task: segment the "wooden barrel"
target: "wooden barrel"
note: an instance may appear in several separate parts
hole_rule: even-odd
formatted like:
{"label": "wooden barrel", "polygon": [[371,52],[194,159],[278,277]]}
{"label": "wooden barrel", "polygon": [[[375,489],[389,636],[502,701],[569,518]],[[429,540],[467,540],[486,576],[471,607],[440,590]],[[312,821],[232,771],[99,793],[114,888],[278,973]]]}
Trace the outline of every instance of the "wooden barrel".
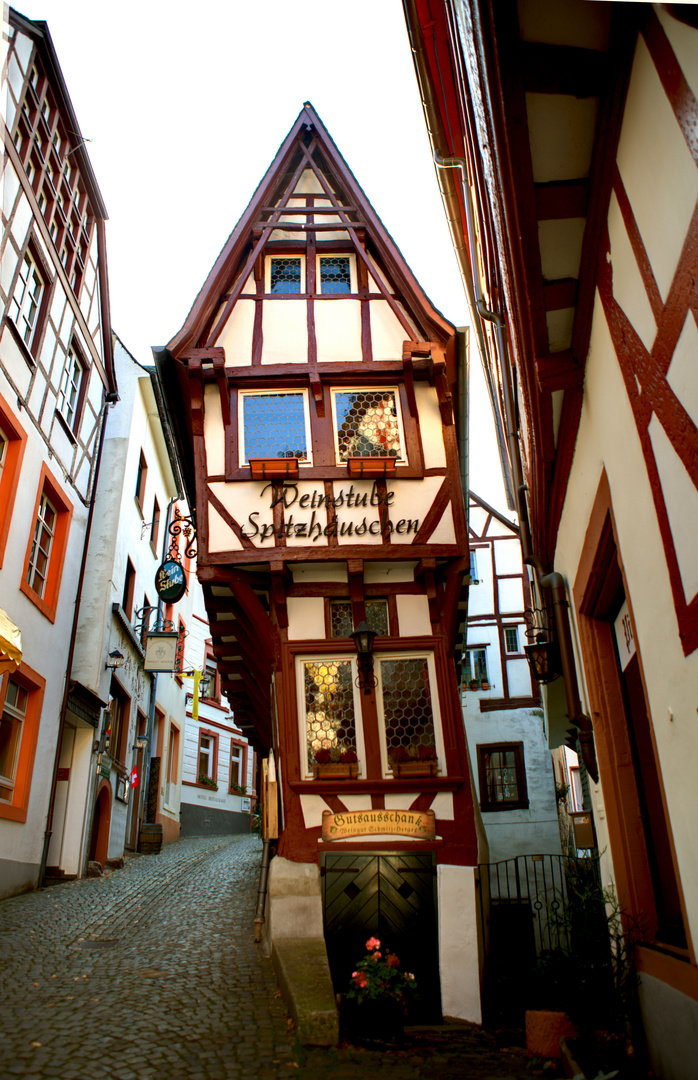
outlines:
{"label": "wooden barrel", "polygon": [[158,854],[161,850],[163,839],[163,828],[161,824],[143,823],[140,828],[139,834],[138,851],[143,854]]}

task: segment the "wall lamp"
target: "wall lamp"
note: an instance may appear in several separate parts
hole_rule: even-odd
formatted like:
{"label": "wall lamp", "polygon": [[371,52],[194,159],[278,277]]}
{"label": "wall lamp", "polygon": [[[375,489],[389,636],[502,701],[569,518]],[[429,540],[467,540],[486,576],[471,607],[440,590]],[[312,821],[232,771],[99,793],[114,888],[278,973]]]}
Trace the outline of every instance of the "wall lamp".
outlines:
{"label": "wall lamp", "polygon": [[534,677],[539,683],[548,683],[559,677],[561,673],[561,666],[559,649],[556,641],[539,640],[533,644],[524,646],[524,650]]}
{"label": "wall lamp", "polygon": [[123,666],[125,659],[124,655],[117,649],[115,649],[110,652],[109,657],[110,663],[109,661],[105,662],[105,669],[115,670]]}
{"label": "wall lamp", "polygon": [[350,635],[356,647],[359,671],[357,683],[358,687],[363,690],[364,694],[368,695],[377,684],[377,680],[373,673],[373,652],[374,640],[378,633],[370,628],[363,619]]}

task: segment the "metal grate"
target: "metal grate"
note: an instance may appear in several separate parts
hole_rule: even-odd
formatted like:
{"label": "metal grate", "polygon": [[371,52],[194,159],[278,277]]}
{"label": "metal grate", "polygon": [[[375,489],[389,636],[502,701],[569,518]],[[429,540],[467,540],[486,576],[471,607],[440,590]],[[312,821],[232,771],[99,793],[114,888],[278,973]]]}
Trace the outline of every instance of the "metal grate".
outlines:
{"label": "metal grate", "polygon": [[308,765],[312,767],[315,752],[320,749],[357,749],[354,709],[352,666],[349,660],[315,660],[304,662],[304,685],[306,712],[306,730]]}
{"label": "metal grate", "polygon": [[299,294],[301,290],[301,258],[271,258],[271,293],[288,293]]}
{"label": "metal grate", "polygon": [[335,393],[335,406],[340,460],[345,461],[350,457],[390,456],[401,457],[401,450],[395,392],[387,390],[372,391],[344,391]]}
{"label": "metal grate", "polygon": [[380,661],[382,692],[386,739],[388,751],[401,746],[435,746],[435,737],[427,658],[405,658]]}
{"label": "metal grate", "polygon": [[256,458],[295,458],[307,460],[307,447],[304,394],[300,393],[271,393],[267,394],[244,394],[243,399],[243,418],[245,461]]}
{"label": "metal grate", "polygon": [[350,294],[351,288],[350,261],[348,257],[321,257],[320,262],[321,289],[323,294]]}

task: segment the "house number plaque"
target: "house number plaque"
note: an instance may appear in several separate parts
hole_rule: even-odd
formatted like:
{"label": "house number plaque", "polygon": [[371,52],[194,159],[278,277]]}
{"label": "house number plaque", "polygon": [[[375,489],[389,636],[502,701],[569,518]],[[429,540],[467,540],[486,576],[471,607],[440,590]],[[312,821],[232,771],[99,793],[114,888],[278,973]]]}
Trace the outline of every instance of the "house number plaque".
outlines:
{"label": "house number plaque", "polygon": [[377,809],[375,810],[353,811],[334,814],[329,811],[323,811],[322,840],[329,841],[360,836],[383,835],[387,834],[405,836],[425,840],[433,840],[436,834],[434,810],[422,811]]}

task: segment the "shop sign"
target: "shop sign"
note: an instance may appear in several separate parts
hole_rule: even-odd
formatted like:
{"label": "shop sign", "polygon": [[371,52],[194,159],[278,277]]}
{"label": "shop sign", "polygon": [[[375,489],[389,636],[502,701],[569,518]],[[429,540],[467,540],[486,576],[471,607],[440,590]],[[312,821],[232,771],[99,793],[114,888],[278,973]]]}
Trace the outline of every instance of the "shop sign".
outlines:
{"label": "shop sign", "polygon": [[185,593],[187,586],[185,571],[182,565],[178,560],[169,558],[165,560],[158,569],[155,576],[155,587],[159,597],[167,603],[177,603]]}
{"label": "shop sign", "polygon": [[323,811],[322,839],[326,841],[337,840],[353,837],[390,834],[432,841],[436,835],[434,810],[429,810],[424,812],[409,810],[376,809],[374,810],[352,811],[334,814],[330,811]]}
{"label": "shop sign", "polygon": [[177,632],[170,632],[150,631],[146,640],[145,650],[144,670],[150,672],[167,672],[172,673],[175,669],[179,636]]}

